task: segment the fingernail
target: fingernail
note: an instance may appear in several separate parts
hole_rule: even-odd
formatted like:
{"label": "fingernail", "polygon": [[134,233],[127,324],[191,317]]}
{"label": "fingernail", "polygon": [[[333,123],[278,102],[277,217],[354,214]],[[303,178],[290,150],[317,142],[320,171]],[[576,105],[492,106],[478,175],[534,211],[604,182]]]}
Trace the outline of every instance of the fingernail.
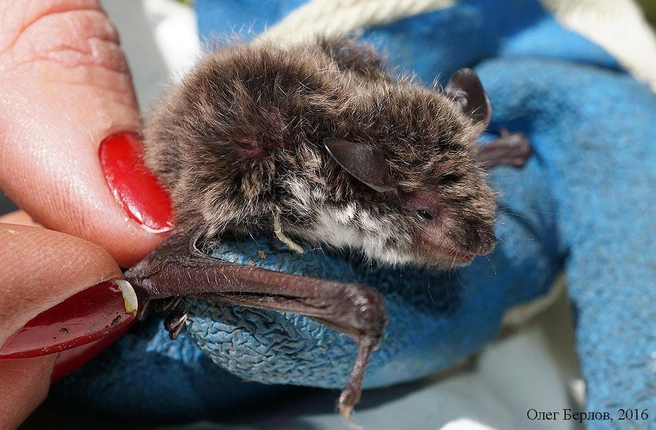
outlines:
{"label": "fingernail", "polygon": [[99,147],[99,154],[101,165],[109,187],[115,198],[121,205],[129,216],[145,229],[151,232],[159,233],[168,231],[172,229],[172,209],[170,197],[161,186],[153,174],[145,167],[143,157],[143,148],[137,136],[130,133],[120,133],[110,136],[102,141]]}
{"label": "fingernail", "polygon": [[104,282],[80,292],[36,316],[10,337],[0,349],[0,358],[24,358],[50,354],[87,344],[122,329],[134,320],[137,312],[137,298],[132,286],[125,280],[116,279]]}

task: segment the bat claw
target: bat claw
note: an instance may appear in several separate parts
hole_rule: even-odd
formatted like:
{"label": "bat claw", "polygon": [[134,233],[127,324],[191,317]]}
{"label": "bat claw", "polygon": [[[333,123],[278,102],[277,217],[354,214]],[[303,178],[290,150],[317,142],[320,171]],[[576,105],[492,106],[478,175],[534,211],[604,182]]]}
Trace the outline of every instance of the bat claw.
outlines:
{"label": "bat claw", "polygon": [[169,333],[170,340],[174,340],[177,338],[185,324],[188,318],[187,313],[176,310],[171,313],[167,317],[164,322],[164,326]]}
{"label": "bat claw", "polygon": [[363,427],[354,423],[350,418],[350,415],[353,409],[353,406],[345,405],[339,405],[339,411],[340,415],[343,421],[346,426],[353,430],[363,430]]}
{"label": "bat claw", "polygon": [[148,313],[148,310],[150,307],[151,300],[145,300],[145,301],[141,301],[139,302],[139,306],[136,317],[139,321],[144,321]]}
{"label": "bat claw", "polygon": [[164,312],[167,312],[172,311],[176,309],[180,303],[182,299],[182,296],[174,296],[174,297],[163,300],[161,304],[160,305],[160,310]]}

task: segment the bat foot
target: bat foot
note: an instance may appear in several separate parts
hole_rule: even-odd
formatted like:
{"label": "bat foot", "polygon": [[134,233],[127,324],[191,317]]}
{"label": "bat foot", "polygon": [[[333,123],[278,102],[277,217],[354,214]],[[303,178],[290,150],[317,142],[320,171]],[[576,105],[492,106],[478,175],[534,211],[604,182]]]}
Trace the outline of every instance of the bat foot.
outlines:
{"label": "bat foot", "polygon": [[516,132],[510,133],[505,129],[501,129],[500,138],[507,147],[512,156],[509,157],[508,161],[508,165],[518,168],[524,167],[532,152],[529,138],[524,133]]}
{"label": "bat foot", "polygon": [[352,422],[350,416],[354,406],[360,400],[365,369],[370,356],[373,351],[379,344],[382,337],[382,332],[377,332],[372,335],[364,335],[359,339],[358,352],[348,383],[341,393],[337,404],[340,415],[345,424],[350,428],[356,430],[362,429],[362,427]]}
{"label": "bat foot", "polygon": [[517,168],[522,168],[528,160],[532,152],[529,139],[524,133],[510,133],[505,129],[501,129],[500,137],[488,143],[482,145],[477,156],[477,161],[482,168],[488,168],[505,165]]}
{"label": "bat foot", "polygon": [[164,322],[165,329],[169,332],[169,336],[171,340],[175,340],[178,336],[183,328],[188,318],[187,313],[179,310],[175,309],[168,315]]}

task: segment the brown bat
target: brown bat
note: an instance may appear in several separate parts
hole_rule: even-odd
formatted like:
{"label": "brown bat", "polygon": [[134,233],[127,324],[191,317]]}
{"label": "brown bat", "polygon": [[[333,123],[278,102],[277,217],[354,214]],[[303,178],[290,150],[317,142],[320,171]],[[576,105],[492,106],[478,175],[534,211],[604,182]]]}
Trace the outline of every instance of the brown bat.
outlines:
{"label": "brown bat", "polygon": [[[237,265],[207,256],[212,244],[224,238],[245,238],[273,233],[291,248],[301,250],[296,241],[325,249],[349,249],[376,264],[428,266],[440,270],[466,265],[477,255],[486,255],[494,248],[495,195],[486,185],[484,168],[500,164],[523,165],[531,151],[524,136],[507,134],[480,149],[475,142],[492,117],[489,101],[474,70],[458,70],[442,91],[425,87],[407,78],[396,78],[383,67],[383,60],[371,47],[348,40],[324,40],[288,48],[242,45],[223,48],[208,55],[173,93],[156,108],[144,131],[146,163],[173,197],[176,229],[161,245],[125,274],[143,301],[187,296],[231,304],[303,314],[354,338],[359,346],[351,376],[338,401],[339,410],[347,425],[352,408],[360,398],[365,365],[380,341],[388,319],[382,296],[370,287]],[[175,336],[184,322],[184,313],[168,319],[168,328]]]}

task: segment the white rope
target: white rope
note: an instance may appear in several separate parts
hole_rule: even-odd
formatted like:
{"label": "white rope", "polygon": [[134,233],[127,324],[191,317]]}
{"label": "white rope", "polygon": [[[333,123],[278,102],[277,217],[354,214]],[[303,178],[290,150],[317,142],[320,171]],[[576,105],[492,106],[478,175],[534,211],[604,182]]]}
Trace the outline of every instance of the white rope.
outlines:
{"label": "white rope", "polygon": [[[555,15],[564,26],[580,34],[601,46],[617,59],[620,64],[632,73],[635,77],[648,83],[653,91],[656,92],[656,35],[644,18],[639,8],[633,0],[540,0],[544,7]],[[256,43],[266,42],[284,44],[294,44],[313,39],[319,36],[332,37],[349,35],[361,33],[366,28],[384,24],[408,17],[453,6],[458,0],[312,0],[288,14],[282,21],[267,30],[256,39]]]}
{"label": "white rope", "polygon": [[369,27],[389,23],[407,17],[429,12],[434,10],[448,8],[454,4],[456,0],[313,0],[293,11],[280,22],[266,31],[258,37],[257,42],[272,42],[287,44],[293,44],[316,38],[318,36],[332,37],[343,36],[360,32]]}
{"label": "white rope", "polygon": [[554,14],[563,25],[596,43],[616,58],[621,65],[632,73],[635,77],[648,83],[654,93],[656,90],[656,35],[645,19],[640,9],[633,0],[541,0],[544,7]]}

